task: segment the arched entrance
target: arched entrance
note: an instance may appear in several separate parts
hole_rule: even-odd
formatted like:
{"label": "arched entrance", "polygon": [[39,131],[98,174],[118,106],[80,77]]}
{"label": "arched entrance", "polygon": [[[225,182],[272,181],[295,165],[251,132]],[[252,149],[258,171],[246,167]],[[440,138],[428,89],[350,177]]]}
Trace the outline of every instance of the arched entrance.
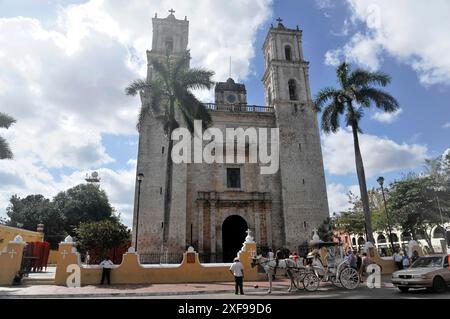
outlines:
{"label": "arched entrance", "polygon": [[222,236],[223,258],[223,262],[232,262],[236,256],[238,251],[241,249],[246,237],[246,232],[248,228],[247,222],[241,216],[233,215],[226,218],[223,223],[222,228]]}

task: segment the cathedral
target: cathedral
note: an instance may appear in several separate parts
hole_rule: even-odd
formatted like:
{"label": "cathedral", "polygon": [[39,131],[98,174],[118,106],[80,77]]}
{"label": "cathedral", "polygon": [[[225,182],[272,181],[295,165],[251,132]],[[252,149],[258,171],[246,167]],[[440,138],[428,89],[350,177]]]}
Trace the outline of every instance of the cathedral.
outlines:
{"label": "cathedral", "polygon": [[[285,27],[279,18],[277,25],[271,27],[266,37],[262,50],[265,60],[265,70],[262,80],[265,91],[265,107],[248,104],[245,85],[230,78],[215,84],[215,103],[204,103],[211,115],[214,127],[224,130],[228,128],[279,128],[279,170],[274,174],[260,175],[260,163],[229,164],[225,163],[189,163],[173,164],[172,199],[169,224],[164,225],[164,201],[168,139],[159,120],[153,116],[146,116],[144,124],[140,127],[137,169],[137,176],[143,173],[144,179],[137,178],[133,227],[133,239],[140,255],[160,253],[162,246],[167,254],[183,253],[189,245],[202,255],[210,255],[210,261],[229,262],[240,249],[250,228],[258,247],[278,249],[284,247],[295,251],[311,238],[312,233],[328,216],[327,194],[317,116],[312,106],[308,72],[309,64],[304,57],[302,47],[302,30]],[[166,18],[152,18],[153,30],[152,49],[146,53],[148,61],[165,56],[168,49],[174,55],[185,53],[188,47],[189,22],[186,18],[177,20],[172,9]],[[155,75],[149,62],[147,77],[151,79]],[[163,243],[163,230],[168,226],[168,239]],[[140,96],[144,103],[146,97]]]}

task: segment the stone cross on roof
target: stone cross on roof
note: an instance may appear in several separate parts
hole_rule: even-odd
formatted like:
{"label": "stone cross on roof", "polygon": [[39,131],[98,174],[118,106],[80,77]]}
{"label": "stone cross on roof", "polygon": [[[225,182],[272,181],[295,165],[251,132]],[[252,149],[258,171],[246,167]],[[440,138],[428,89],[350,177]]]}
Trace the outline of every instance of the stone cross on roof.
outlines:
{"label": "stone cross on roof", "polygon": [[279,16],[278,19],[275,20],[279,22],[277,23],[281,23],[283,21]]}
{"label": "stone cross on roof", "polygon": [[169,12],[170,13],[173,15],[175,12],[173,9],[170,9]]}

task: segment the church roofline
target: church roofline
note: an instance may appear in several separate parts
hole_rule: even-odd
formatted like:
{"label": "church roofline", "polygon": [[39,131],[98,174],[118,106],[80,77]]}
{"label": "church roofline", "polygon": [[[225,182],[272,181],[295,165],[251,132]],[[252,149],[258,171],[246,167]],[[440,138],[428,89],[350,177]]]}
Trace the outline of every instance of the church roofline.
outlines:
{"label": "church roofline", "polygon": [[170,14],[165,18],[158,18],[158,16],[156,12],[155,15],[152,19],[152,22],[155,23],[162,24],[169,23],[174,24],[172,23],[183,24],[189,24],[189,22],[186,15],[184,19],[177,19],[173,13],[175,12],[173,9],[169,10]]}
{"label": "church roofline", "polygon": [[264,41],[262,49],[264,50],[267,45],[269,41],[271,33],[272,34],[284,34],[289,35],[293,34],[293,33],[298,35],[301,37],[303,32],[297,25],[297,28],[295,29],[286,28],[283,24],[283,28],[278,27],[274,27],[272,24],[268,32]]}
{"label": "church roofline", "polygon": [[217,82],[215,88],[215,92],[222,91],[235,91],[239,92],[246,93],[246,89],[244,84],[238,83],[237,83],[231,78],[230,78],[225,82]]}

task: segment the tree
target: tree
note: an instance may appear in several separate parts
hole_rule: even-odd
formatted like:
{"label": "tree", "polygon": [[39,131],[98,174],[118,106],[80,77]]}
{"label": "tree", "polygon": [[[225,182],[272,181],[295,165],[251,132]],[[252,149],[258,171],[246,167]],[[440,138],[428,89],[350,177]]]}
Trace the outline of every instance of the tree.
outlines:
{"label": "tree", "polygon": [[208,127],[212,121],[211,117],[204,105],[198,100],[190,90],[195,89],[210,89],[213,84],[211,78],[214,73],[203,69],[194,68],[190,69],[188,68],[190,57],[189,51],[187,51],[179,57],[167,55],[163,63],[157,59],[150,61],[155,72],[153,79],[141,80],[136,80],[129,85],[126,89],[126,94],[133,96],[139,93],[148,99],[144,98],[140,112],[137,126],[138,130],[142,127],[145,119],[150,113],[161,119],[165,134],[168,138],[168,147],[166,167],[165,193],[164,198],[164,223],[162,244],[161,248],[168,240],[170,215],[172,196],[172,161],[171,156],[173,145],[171,137],[173,130],[180,126],[176,119],[175,112],[175,105],[181,113],[183,119],[191,134],[194,130],[194,120],[201,120],[204,128]]}
{"label": "tree", "polygon": [[124,225],[117,220],[112,220],[108,219],[106,220],[86,222],[81,223],[75,228],[75,232],[77,239],[77,247],[82,253],[92,250],[99,249],[101,257],[103,258],[109,250],[119,247],[127,241],[130,241],[131,235],[130,230]]}
{"label": "tree", "polygon": [[335,227],[333,218],[327,217],[322,223],[317,230],[317,232],[321,240],[325,242],[331,242],[333,239]]}
{"label": "tree", "polygon": [[10,204],[7,208],[6,212],[10,220],[6,222],[8,226],[18,227],[36,232],[37,225],[41,223],[44,224],[44,240],[50,243],[51,247],[55,249],[64,237],[64,216],[58,211],[50,200],[45,198],[43,195],[30,195],[24,198],[21,198],[15,195],[10,198]]}
{"label": "tree", "polygon": [[364,108],[369,108],[372,104],[386,112],[394,112],[400,107],[395,98],[386,92],[374,87],[378,85],[384,87],[390,83],[390,76],[381,72],[371,72],[361,69],[357,69],[350,73],[350,65],[344,62],[337,69],[337,76],[340,88],[336,89],[331,87],[325,88],[319,91],[315,99],[314,104],[316,111],[323,111],[321,120],[322,128],[327,134],[337,132],[340,127],[340,117],[345,114],[346,126],[352,127],[356,167],[365,219],[365,226],[367,235],[369,241],[374,242],[370,209],[363,161],[360,149],[358,133],[362,133],[359,123],[363,115]]}
{"label": "tree", "polygon": [[117,219],[117,217],[113,215],[113,209],[110,204],[106,193],[97,186],[92,184],[81,184],[62,192],[58,193],[54,198],[53,201],[56,208],[65,217],[65,223],[64,228],[66,232],[72,236],[76,235],[74,230],[81,222],[98,221],[106,219]]}
{"label": "tree", "polygon": [[364,215],[361,208],[360,210],[361,203],[360,199],[355,195],[351,192],[347,193],[348,201],[351,206],[347,211],[341,213],[335,217],[335,226],[337,230],[343,231],[350,234],[359,234],[364,233],[365,230]]}
{"label": "tree", "polygon": [[[401,180],[394,182],[390,190],[389,205],[393,214],[392,218],[402,227],[403,231],[410,232],[416,241],[419,236],[423,236],[432,251],[431,235],[430,231],[432,227],[441,223],[440,213],[437,201],[435,199],[435,181],[433,177],[429,176],[421,176],[414,174],[410,174]],[[444,198],[447,202],[450,196],[448,192]],[[448,218],[448,211],[445,216]]]}
{"label": "tree", "polygon": [[[13,154],[8,143],[7,143],[6,139],[0,136],[0,159],[11,159],[13,158]],[[7,129],[13,124],[17,121],[16,120],[10,116],[4,113],[0,113],[0,128],[4,128]]]}

